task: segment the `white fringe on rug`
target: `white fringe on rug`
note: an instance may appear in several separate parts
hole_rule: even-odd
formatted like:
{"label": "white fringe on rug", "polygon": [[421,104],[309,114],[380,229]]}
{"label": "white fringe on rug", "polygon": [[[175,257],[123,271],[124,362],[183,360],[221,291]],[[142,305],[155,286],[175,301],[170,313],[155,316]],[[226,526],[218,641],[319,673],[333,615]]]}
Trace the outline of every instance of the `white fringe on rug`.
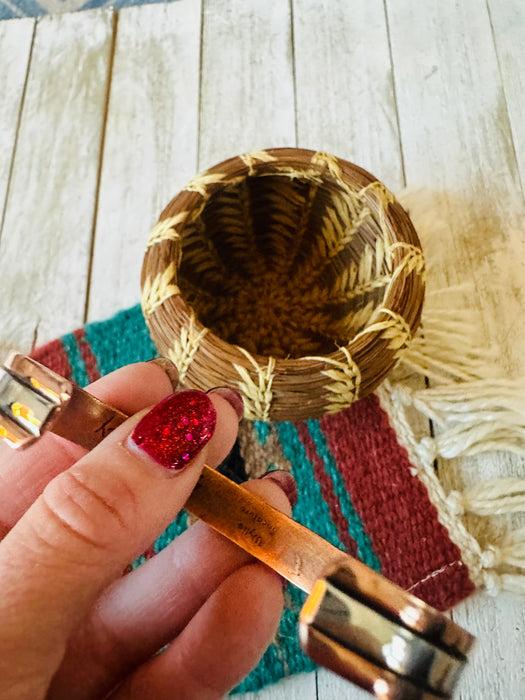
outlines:
{"label": "white fringe on rug", "polygon": [[[525,515],[525,477],[503,477],[484,480],[462,490],[446,490],[443,475],[453,458],[477,456],[486,453],[506,451],[516,455],[518,465],[525,454],[525,377],[518,380],[504,377],[495,359],[496,353],[480,341],[479,324],[473,321],[471,309],[465,308],[457,300],[470,291],[468,284],[452,289],[432,289],[432,250],[439,241],[439,230],[445,223],[436,220],[431,207],[414,212],[410,204],[411,194],[406,193],[398,199],[410,210],[430,266],[428,277],[429,283],[420,330],[389,380],[382,385],[377,394],[428,493],[452,539],[460,549],[474,583],[494,594],[501,590],[525,595],[525,528],[521,517]],[[408,415],[414,409],[432,422],[432,434],[419,435]],[[469,460],[468,470],[476,470],[476,460]],[[494,527],[479,527],[481,518]],[[421,201],[420,192],[413,199]]]}

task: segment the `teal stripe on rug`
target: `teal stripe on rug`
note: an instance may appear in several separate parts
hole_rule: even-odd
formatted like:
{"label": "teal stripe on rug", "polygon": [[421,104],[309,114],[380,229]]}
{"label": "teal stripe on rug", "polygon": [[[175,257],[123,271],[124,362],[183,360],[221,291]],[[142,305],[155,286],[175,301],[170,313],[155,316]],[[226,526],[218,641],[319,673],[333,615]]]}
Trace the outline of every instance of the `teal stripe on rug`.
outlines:
{"label": "teal stripe on rug", "polygon": [[96,359],[99,371],[102,376],[123,366],[136,362],[149,360],[158,355],[143,317],[141,306],[137,305],[129,309],[120,312],[107,321],[88,323],[85,328],[87,340]]}
{"label": "teal stripe on rug", "polygon": [[81,355],[78,345],[73,333],[64,335],[61,339],[68,357],[68,359],[72,372],[72,379],[78,384],[83,387],[89,384],[89,380],[84,362]]}
{"label": "teal stripe on rug", "polygon": [[159,537],[154,543],[153,546],[154,551],[158,553],[171,543],[174,539],[184,532],[188,527],[188,519],[186,511],[182,510],[177,517]]}
{"label": "teal stripe on rug", "polygon": [[307,457],[305,450],[294,424],[290,422],[275,423],[285,457],[289,460],[293,468],[293,472],[297,485],[299,496],[298,502],[294,509],[294,518],[316,532],[322,537],[340,549],[344,548],[339,538],[336,526],[331,519],[328,505],[323,498],[320,485],[315,478],[313,466]]}
{"label": "teal stripe on rug", "polygon": [[318,420],[310,419],[306,423],[311,436],[315,443],[317,452],[323,461],[326,472],[332,481],[333,487],[341,508],[342,513],[348,522],[350,534],[357,544],[357,555],[361,561],[377,571],[381,571],[381,562],[373,550],[372,542],[365,529],[362,521],[353,506],[350,496],[347,491],[342,477],[337,468],[335,460],[329,449]]}

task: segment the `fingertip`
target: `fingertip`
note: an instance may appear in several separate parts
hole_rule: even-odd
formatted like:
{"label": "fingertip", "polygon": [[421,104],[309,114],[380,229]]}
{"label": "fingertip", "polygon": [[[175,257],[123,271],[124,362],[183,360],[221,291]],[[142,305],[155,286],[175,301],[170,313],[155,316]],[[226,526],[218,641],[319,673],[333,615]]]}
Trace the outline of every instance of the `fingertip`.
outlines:
{"label": "fingertip", "polygon": [[284,470],[270,470],[263,475],[260,479],[274,481],[286,495],[292,508],[297,504],[298,498],[298,491],[296,482],[291,473]]}
{"label": "fingertip", "polygon": [[221,396],[228,401],[228,403],[234,408],[239,422],[244,418],[244,402],[241,394],[236,390],[227,386],[222,387],[217,387],[210,389],[207,393]]}
{"label": "fingertip", "polygon": [[292,506],[288,496],[280,483],[273,479],[263,478],[248,481],[243,484],[244,488],[260,496],[272,506],[289,516],[292,514]]}
{"label": "fingertip", "polygon": [[239,422],[237,411],[230,401],[221,394],[217,392],[208,392],[207,395],[214,406],[216,411],[216,425],[214,435],[206,447],[206,463],[213,468],[217,467],[227,456],[233,447],[237,438]]}
{"label": "fingertip", "polygon": [[151,364],[161,369],[167,376],[170,382],[173,391],[175,392],[179,387],[179,374],[177,368],[174,363],[167,358],[163,357],[159,357],[148,361],[148,364]]}

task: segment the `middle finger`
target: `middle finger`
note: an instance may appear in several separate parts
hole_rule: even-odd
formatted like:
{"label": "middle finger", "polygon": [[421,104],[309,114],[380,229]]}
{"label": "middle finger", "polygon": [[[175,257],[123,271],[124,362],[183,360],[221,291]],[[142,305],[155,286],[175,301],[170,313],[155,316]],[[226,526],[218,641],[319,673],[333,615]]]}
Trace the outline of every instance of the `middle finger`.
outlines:
{"label": "middle finger", "polygon": [[[78,700],[88,700],[103,697],[134,669],[175,638],[205,602],[228,576],[252,560],[251,556],[199,521],[147,563],[113,584],[104,594],[81,629],[70,642],[65,658],[52,684],[49,697],[55,700],[65,700],[74,697]],[[262,497],[275,507],[289,514],[292,510],[284,489],[294,482],[291,478],[279,488],[273,479],[264,479],[246,483],[246,488]]]}

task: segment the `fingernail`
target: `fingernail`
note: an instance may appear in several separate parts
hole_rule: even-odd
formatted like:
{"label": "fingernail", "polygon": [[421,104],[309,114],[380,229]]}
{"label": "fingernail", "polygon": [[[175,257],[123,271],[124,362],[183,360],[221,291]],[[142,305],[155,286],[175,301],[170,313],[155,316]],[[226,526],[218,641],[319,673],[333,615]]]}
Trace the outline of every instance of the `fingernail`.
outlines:
{"label": "fingernail", "polygon": [[291,473],[283,470],[272,470],[267,472],[260,478],[274,481],[283,491],[286,495],[293,509],[297,503],[298,499],[298,492],[295,480]]}
{"label": "fingernail", "polygon": [[160,358],[155,358],[149,361],[150,363],[158,365],[165,373],[168,377],[172,386],[174,392],[176,390],[179,384],[179,374],[175,364],[168,359],[163,357],[158,357]]}
{"label": "fingernail", "polygon": [[244,417],[244,402],[240,393],[236,390],[230,387],[225,386],[223,387],[215,387],[207,391],[208,394],[216,393],[222,397],[230,403],[236,412],[238,417],[239,421]]}
{"label": "fingernail", "polygon": [[202,449],[212,436],[216,425],[216,411],[211,401],[205,393],[193,390],[173,394],[165,399],[142,418],[135,428],[130,438],[134,444],[167,469],[178,471],[185,467]]}

